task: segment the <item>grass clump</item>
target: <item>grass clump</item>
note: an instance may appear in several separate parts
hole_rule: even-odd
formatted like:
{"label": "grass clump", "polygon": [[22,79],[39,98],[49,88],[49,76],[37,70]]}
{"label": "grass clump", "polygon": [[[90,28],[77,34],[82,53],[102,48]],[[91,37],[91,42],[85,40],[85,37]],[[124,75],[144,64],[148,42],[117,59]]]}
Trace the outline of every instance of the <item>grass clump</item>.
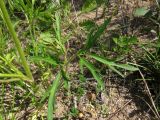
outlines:
{"label": "grass clump", "polygon": [[[65,103],[69,108],[67,113],[63,115],[64,119],[76,119],[82,117],[84,117],[82,111],[79,107],[77,101],[80,101],[85,95],[88,96],[92,108],[92,104],[97,104],[94,100],[98,98],[98,95],[107,94],[106,82],[105,77],[107,74],[107,70],[116,75],[121,79],[125,79],[127,75],[141,70],[141,66],[136,64],[131,60],[134,50],[134,48],[140,44],[136,35],[123,35],[119,33],[119,37],[115,37],[111,38],[114,44],[113,49],[108,49],[104,44],[102,45],[105,35],[109,33],[108,28],[113,24],[116,8],[110,15],[106,17],[107,8],[110,5],[108,0],[94,1],[95,2],[87,1],[83,1],[81,6],[77,12],[73,1],[59,0],[54,1],[50,0],[42,0],[38,1],[34,0],[15,0],[14,2],[11,0],[6,1],[0,0],[0,12],[1,16],[0,23],[0,78],[1,90],[3,98],[1,100],[0,119],[46,119],[51,120],[58,116],[55,111],[60,108],[56,107],[63,101],[62,98],[69,100]],[[152,64],[152,69],[148,67],[148,70],[152,72],[155,71],[159,73],[159,63],[155,61],[159,58],[153,54],[146,51],[146,60],[147,64]],[[95,19],[80,20],[79,17],[84,14],[88,14],[91,12],[95,12]],[[94,93],[88,91],[87,85],[90,80],[90,76],[94,87]],[[11,99],[7,98],[12,103],[8,103],[11,107],[7,108],[4,104],[6,103],[5,96],[7,93],[11,95]],[[98,8],[103,8],[102,16],[98,17]],[[107,114],[108,108],[104,104],[105,108],[99,107],[103,109],[103,113]],[[16,49],[12,48],[13,44],[10,39],[13,39]],[[149,10],[140,13],[140,17]],[[61,108],[66,108],[62,104]],[[8,30],[4,27],[6,24]],[[100,18],[101,22],[97,23]],[[9,50],[5,50],[7,46]],[[10,90],[7,92],[7,87]],[[93,113],[90,114],[94,117]],[[11,36],[9,36],[8,31],[9,32]],[[112,55],[113,52],[116,55]]]}

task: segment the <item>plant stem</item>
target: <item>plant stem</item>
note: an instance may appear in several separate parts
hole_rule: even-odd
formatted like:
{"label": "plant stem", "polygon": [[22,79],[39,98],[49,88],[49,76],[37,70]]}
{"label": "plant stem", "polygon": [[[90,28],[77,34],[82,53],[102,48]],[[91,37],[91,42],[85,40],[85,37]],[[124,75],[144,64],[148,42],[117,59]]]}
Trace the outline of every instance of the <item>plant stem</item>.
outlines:
{"label": "plant stem", "polygon": [[14,41],[16,47],[20,56],[22,63],[26,73],[30,80],[31,79],[33,82],[33,77],[29,67],[26,60],[23,49],[22,49],[20,41],[18,38],[18,37],[14,29],[8,13],[3,0],[0,0],[0,8],[2,12],[3,18],[4,22],[5,21],[9,31]]}

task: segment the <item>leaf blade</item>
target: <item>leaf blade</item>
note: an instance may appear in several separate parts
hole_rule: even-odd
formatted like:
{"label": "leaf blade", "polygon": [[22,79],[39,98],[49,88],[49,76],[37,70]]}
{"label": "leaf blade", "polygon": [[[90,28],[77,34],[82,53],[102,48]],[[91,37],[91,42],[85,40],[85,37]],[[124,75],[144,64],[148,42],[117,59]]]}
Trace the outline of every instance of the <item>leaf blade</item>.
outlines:
{"label": "leaf blade", "polygon": [[59,85],[61,77],[61,72],[59,72],[57,76],[56,77],[56,78],[53,82],[53,83],[50,93],[48,104],[48,109],[47,116],[48,120],[53,120],[53,114],[55,99],[55,95]]}
{"label": "leaf blade", "polygon": [[90,71],[95,79],[95,81],[96,79],[98,84],[101,88],[101,90],[104,90],[105,86],[104,87],[104,83],[102,79],[98,73],[96,69],[91,63],[86,60],[82,58],[80,58],[80,63],[86,66]]}
{"label": "leaf blade", "polygon": [[136,71],[139,69],[131,65],[127,64],[119,64],[112,61],[110,61],[103,57],[93,54],[90,55],[90,56],[100,62],[107,65],[108,66],[113,66],[121,68],[127,70],[132,71]]}
{"label": "leaf blade", "polygon": [[99,26],[96,32],[95,31],[93,28],[88,35],[88,36],[85,47],[86,49],[90,49],[92,46],[93,48],[93,46],[96,42],[99,37],[100,39],[101,34],[102,35],[106,28],[109,24],[111,20],[111,18],[110,18],[106,20],[105,20],[103,24]]}
{"label": "leaf blade", "polygon": [[58,65],[57,61],[53,59],[50,57],[45,57],[37,56],[33,56],[32,55],[31,60],[36,62],[37,61],[43,61],[52,65],[57,66]]}
{"label": "leaf blade", "polygon": [[146,7],[139,7],[141,8],[137,8],[134,13],[134,16],[137,17],[141,17],[145,15],[149,12],[149,9]]}

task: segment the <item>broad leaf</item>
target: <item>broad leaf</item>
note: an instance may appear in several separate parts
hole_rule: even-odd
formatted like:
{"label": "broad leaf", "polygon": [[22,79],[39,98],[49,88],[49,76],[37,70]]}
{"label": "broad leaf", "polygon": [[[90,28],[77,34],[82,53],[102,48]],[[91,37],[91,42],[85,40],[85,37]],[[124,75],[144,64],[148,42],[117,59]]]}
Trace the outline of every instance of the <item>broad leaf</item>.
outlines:
{"label": "broad leaf", "polygon": [[134,13],[134,16],[137,17],[141,17],[145,15],[149,12],[149,9],[146,7],[139,7],[141,8],[137,8]]}

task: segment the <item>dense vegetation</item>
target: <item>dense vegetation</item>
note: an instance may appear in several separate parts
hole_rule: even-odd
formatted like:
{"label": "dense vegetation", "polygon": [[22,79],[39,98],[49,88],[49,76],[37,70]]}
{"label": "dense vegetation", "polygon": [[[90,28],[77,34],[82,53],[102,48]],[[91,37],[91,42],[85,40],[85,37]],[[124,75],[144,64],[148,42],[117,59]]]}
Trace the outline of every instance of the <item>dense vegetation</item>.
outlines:
{"label": "dense vegetation", "polygon": [[[100,94],[104,94],[109,98],[108,94],[109,90],[106,86],[108,83],[107,79],[111,76],[115,76],[115,79],[122,79],[125,81],[130,80],[134,84],[142,85],[143,89],[139,89],[146,95],[149,100],[145,100],[155,119],[160,119],[159,111],[160,103],[160,87],[159,83],[160,73],[160,33],[160,26],[159,22],[160,16],[160,8],[158,2],[146,7],[142,7],[136,6],[133,12],[132,19],[132,23],[129,25],[126,21],[128,15],[123,12],[122,17],[124,21],[121,21],[123,25],[117,32],[109,33],[108,29],[115,23],[114,18],[119,12],[119,3],[114,3],[112,10],[109,9],[113,3],[113,1],[103,0],[78,0],[80,1],[58,0],[0,0],[0,84],[0,92],[1,97],[0,102],[0,120],[9,119],[13,120],[22,119],[31,119],[35,120],[40,119],[44,119],[53,120],[56,109],[60,109],[60,107],[56,107],[56,101],[65,99],[64,101],[69,108],[63,118],[64,119],[83,119],[85,113],[84,113],[77,107],[77,103],[86,93],[91,103],[89,104],[94,105],[92,100]],[[140,21],[140,24],[146,24],[145,27],[141,28],[139,32],[149,35],[150,33],[155,34],[150,37],[151,40],[141,41],[138,35],[128,30],[129,26],[134,26]],[[94,87],[94,94],[86,91],[90,89],[86,86],[91,79],[90,86]],[[92,13],[93,11],[92,20],[82,16]],[[75,95],[78,100],[73,100]],[[108,115],[109,111],[104,114]],[[103,108],[104,112],[107,109]]]}

